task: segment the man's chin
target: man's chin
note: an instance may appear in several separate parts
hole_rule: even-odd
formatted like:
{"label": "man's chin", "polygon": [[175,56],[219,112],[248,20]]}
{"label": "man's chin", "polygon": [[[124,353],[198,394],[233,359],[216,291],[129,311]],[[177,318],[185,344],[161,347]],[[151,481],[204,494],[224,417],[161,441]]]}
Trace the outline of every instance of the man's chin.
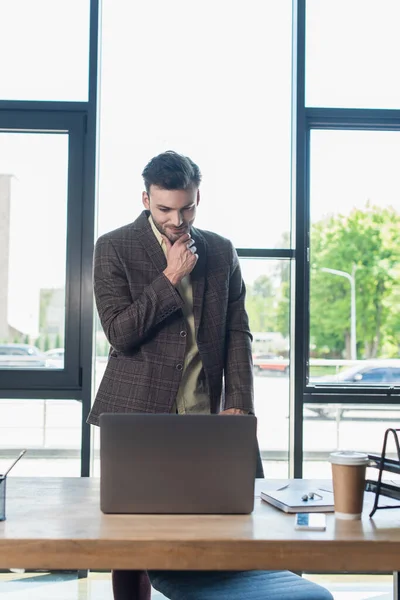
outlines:
{"label": "man's chin", "polygon": [[165,233],[165,234],[171,243],[173,243],[175,242],[185,234],[187,234],[189,230],[187,229],[189,228],[186,228],[181,231],[176,233],[174,233],[169,231]]}

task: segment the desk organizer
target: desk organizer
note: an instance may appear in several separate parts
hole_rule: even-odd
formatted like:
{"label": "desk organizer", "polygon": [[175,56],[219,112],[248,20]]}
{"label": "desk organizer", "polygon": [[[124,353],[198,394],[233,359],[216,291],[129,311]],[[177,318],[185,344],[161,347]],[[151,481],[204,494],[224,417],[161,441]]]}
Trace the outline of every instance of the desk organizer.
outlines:
{"label": "desk organizer", "polygon": [[[384,472],[394,473],[400,475],[400,452],[399,435],[400,429],[396,429],[390,428],[385,431],[383,446],[381,455],[369,454],[370,464],[368,466],[379,469],[378,480],[366,479],[365,487],[365,491],[375,492],[375,499],[372,511],[369,516],[372,517],[378,509],[391,508],[400,508],[400,504],[378,506],[380,496],[389,497],[393,499],[400,500],[400,480],[398,485],[381,480]],[[397,453],[397,459],[387,458],[386,453],[388,438],[393,435]]]}

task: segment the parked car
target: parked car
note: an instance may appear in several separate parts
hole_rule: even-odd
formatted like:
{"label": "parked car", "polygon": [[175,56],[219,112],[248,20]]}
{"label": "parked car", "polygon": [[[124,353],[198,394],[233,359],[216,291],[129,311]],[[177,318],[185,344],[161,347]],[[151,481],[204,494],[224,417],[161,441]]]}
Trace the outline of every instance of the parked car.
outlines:
{"label": "parked car", "polygon": [[[377,360],[360,362],[358,365],[345,369],[337,374],[333,375],[325,375],[321,377],[311,377],[309,382],[311,385],[324,386],[328,387],[337,385],[344,386],[348,385],[352,387],[356,385],[368,387],[393,386],[400,386],[400,359],[379,359]],[[320,415],[326,417],[337,416],[341,417],[345,410],[352,410],[359,409],[360,405],[353,404],[329,405],[307,404],[307,408]]]}
{"label": "parked car", "polygon": [[400,385],[400,359],[384,359],[378,360],[361,362],[357,365],[346,369],[334,375],[325,375],[322,377],[310,377],[310,383],[321,385],[327,383],[332,385],[349,383],[354,384],[370,385],[389,384]]}
{"label": "parked car", "polygon": [[285,375],[289,374],[289,360],[271,353],[253,354],[253,364],[255,373],[259,374],[263,373],[272,372],[276,372]]}
{"label": "parked car", "polygon": [[0,369],[22,369],[47,368],[47,360],[45,354],[40,349],[35,346],[27,344],[4,343],[0,345]]}

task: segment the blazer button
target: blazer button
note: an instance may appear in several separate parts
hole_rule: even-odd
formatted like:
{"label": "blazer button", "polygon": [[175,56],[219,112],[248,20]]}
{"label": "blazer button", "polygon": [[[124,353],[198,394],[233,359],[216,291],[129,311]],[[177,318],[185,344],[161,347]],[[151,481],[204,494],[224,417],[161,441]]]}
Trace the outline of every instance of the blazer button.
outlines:
{"label": "blazer button", "polygon": [[181,364],[177,364],[176,367],[177,370],[180,371],[183,369],[183,365]]}
{"label": "blazer button", "polygon": [[187,336],[187,332],[183,330],[180,332],[180,336],[183,337],[183,338]]}

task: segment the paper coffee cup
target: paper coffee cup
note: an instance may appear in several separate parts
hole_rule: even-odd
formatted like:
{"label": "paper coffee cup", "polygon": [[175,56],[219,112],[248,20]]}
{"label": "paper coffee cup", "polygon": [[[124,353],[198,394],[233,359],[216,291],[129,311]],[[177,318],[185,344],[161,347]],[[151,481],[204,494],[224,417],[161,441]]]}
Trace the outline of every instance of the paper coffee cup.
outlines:
{"label": "paper coffee cup", "polygon": [[366,467],[369,461],[367,454],[359,452],[347,451],[338,451],[330,454],[330,460],[332,467],[332,473],[335,511],[335,517],[342,519],[353,520],[360,519],[362,511],[364,495]]}

